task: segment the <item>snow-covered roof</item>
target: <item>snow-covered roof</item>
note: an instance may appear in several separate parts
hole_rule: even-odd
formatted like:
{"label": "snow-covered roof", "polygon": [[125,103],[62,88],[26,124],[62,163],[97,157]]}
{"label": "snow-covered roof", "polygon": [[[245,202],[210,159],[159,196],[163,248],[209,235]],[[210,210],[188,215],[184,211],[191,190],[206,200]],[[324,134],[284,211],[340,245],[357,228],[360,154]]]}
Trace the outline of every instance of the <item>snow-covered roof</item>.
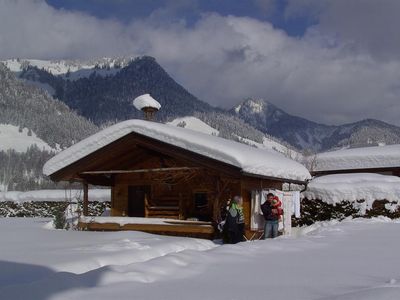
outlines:
{"label": "snow-covered roof", "polygon": [[140,96],[139,96],[133,100],[133,105],[134,105],[136,109],[141,110],[144,108],[148,107],[155,108],[158,110],[161,108],[161,104],[153,98],[149,95],[151,94],[144,94]]}
{"label": "snow-covered roof", "polygon": [[114,125],[103,130],[87,138],[58,154],[47,162],[44,166],[43,171],[44,175],[50,175],[126,135],[133,132],[164,142],[231,165],[241,168],[243,172],[251,174],[286,179],[303,181],[312,177],[304,166],[272,150],[259,149],[242,144],[237,142],[183,128],[177,127],[171,125],[141,120],[129,120]]}
{"label": "snow-covered roof", "polygon": [[370,173],[353,173],[351,174],[336,174],[317,177],[311,180],[307,187],[306,191],[302,193],[302,196],[309,199],[319,199],[327,203],[332,204],[338,203],[344,201],[348,201],[353,202],[359,200],[365,200],[368,207],[371,207],[373,202],[376,200],[381,200],[385,199],[391,201],[400,201],[400,177]]}
{"label": "snow-covered roof", "polygon": [[377,168],[400,167],[400,144],[395,145],[380,146],[357,148],[345,149],[321,153],[317,155],[316,164],[314,171],[327,171],[336,170],[359,169]]}

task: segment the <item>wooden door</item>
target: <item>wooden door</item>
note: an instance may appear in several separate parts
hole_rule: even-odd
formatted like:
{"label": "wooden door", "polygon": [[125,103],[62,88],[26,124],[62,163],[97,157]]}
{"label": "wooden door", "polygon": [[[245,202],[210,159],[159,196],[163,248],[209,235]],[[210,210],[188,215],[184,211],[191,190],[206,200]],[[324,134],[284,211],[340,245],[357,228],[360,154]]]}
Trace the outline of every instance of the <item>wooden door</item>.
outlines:
{"label": "wooden door", "polygon": [[145,196],[147,193],[147,197],[149,197],[150,191],[150,186],[129,186],[128,191],[128,216],[131,217],[145,217]]}

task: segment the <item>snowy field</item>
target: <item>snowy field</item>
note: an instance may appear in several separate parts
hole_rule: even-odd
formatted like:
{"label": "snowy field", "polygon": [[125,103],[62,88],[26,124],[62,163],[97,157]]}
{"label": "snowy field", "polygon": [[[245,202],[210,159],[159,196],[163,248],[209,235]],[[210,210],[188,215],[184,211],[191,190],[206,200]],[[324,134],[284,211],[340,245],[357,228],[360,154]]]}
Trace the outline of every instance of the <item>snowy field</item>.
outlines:
{"label": "snowy field", "polygon": [[45,142],[36,136],[36,135],[33,131],[30,136],[28,133],[29,131],[26,127],[20,133],[18,127],[13,125],[5,124],[0,124],[0,151],[14,150],[17,152],[26,152],[30,146],[35,145],[40,149],[48,151],[53,151],[53,149]]}
{"label": "snowy field", "polygon": [[0,220],[1,241],[0,246],[0,299],[203,299],[319,299],[323,300],[384,299],[400,299],[400,238],[400,221],[392,221],[385,219],[366,220],[362,219],[320,223],[297,231],[297,237],[243,243],[236,245],[220,245],[211,241],[197,239],[166,237],[136,232],[90,232],[62,231],[46,229],[46,220],[36,219],[8,218]]}

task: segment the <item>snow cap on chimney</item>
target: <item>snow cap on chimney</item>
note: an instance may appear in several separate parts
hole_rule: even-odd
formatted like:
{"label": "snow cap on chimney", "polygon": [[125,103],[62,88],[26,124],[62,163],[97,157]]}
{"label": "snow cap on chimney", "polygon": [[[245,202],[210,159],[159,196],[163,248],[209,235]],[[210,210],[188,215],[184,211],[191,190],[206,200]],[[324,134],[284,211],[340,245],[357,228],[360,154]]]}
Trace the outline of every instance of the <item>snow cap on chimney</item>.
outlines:
{"label": "snow cap on chimney", "polygon": [[153,120],[154,118],[155,113],[161,108],[161,104],[153,98],[148,94],[144,94],[140,96],[139,96],[133,100],[133,105],[134,105],[136,109],[141,110],[144,112],[145,118],[147,120]]}

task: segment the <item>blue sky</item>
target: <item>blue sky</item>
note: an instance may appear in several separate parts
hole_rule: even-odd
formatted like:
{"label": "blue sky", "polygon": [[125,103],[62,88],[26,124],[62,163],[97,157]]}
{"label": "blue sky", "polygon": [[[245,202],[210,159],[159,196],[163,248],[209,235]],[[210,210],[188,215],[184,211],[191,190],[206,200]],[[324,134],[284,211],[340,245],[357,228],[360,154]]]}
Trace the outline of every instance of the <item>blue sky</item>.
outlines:
{"label": "blue sky", "polygon": [[0,58],[73,59],[83,60],[103,57],[151,55],[178,82],[198,98],[215,106],[230,108],[249,97],[265,99],[290,113],[326,124],[344,124],[367,118],[374,118],[400,125],[400,37],[399,0],[174,0],[0,0]]}
{"label": "blue sky", "polygon": [[66,0],[46,0],[47,3],[58,9],[63,9],[83,12],[101,18],[113,18],[128,23],[134,20],[148,18],[151,14],[160,9],[167,8],[172,11],[175,18],[183,19],[189,24],[194,24],[200,17],[202,13],[208,13],[213,12],[224,16],[231,15],[241,17],[247,17],[270,22],[275,27],[283,30],[292,36],[303,36],[307,28],[315,23],[312,17],[304,14],[290,17],[285,17],[285,9],[289,3],[285,0],[270,1],[256,0],[200,0],[196,1],[192,0],[177,0],[173,1],[161,0],[135,0],[131,1],[127,0]]}

